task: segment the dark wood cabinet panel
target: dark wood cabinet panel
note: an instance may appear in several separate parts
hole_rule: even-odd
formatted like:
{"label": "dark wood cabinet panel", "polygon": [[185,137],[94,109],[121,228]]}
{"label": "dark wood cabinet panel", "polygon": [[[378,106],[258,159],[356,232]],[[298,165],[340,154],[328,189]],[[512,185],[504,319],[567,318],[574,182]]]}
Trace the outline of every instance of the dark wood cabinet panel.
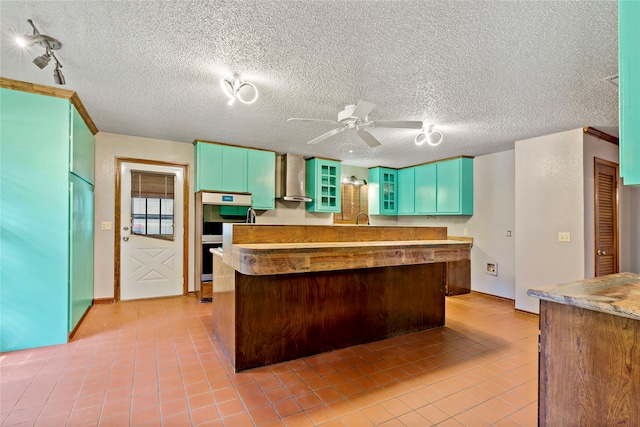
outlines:
{"label": "dark wood cabinet panel", "polygon": [[471,292],[471,262],[468,258],[468,260],[452,261],[447,262],[446,294],[450,296],[465,294]]}
{"label": "dark wood cabinet panel", "polygon": [[540,341],[539,382],[539,425],[546,426],[640,426],[640,321],[624,317],[543,300],[540,304]]}

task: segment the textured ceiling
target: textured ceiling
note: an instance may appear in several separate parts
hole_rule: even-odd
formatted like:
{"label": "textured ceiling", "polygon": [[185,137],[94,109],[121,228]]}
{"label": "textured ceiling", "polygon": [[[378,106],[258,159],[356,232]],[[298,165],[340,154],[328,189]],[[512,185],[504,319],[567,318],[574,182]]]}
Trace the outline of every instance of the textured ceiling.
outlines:
{"label": "textured ceiling", "polygon": [[[245,1],[0,1],[1,28],[1,76],[53,86],[53,63],[41,71],[30,60],[43,53],[41,48],[23,52],[13,44],[15,33],[32,34],[27,19],[31,18],[42,33],[59,39],[64,45],[58,53],[69,88],[77,92],[100,131],[187,142],[201,139],[339,159],[354,166],[403,166],[459,155],[480,155],[513,148],[514,141],[589,125],[616,134],[618,123],[618,89],[603,79],[617,73],[617,1],[608,1]],[[422,120],[443,132],[445,141],[438,147],[414,146],[416,130],[390,129],[370,130],[384,145],[371,149],[352,132],[344,132],[313,146],[305,142],[333,128],[330,124],[285,122],[290,116],[335,119],[340,109],[361,99],[378,104],[370,119]],[[237,72],[260,89],[256,104],[228,106],[218,81]]]}

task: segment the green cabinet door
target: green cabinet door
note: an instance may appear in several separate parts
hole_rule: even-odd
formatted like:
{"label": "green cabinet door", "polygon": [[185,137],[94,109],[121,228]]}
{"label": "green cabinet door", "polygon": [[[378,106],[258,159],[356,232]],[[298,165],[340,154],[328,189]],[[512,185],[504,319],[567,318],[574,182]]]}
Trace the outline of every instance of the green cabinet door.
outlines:
{"label": "green cabinet door", "polygon": [[247,192],[247,169],[246,165],[247,153],[247,149],[239,147],[227,146],[223,146],[223,156],[222,171],[223,191],[236,192]]}
{"label": "green cabinet door", "polygon": [[443,215],[473,215],[473,158],[458,158],[437,163],[437,213]]}
{"label": "green cabinet door", "polygon": [[74,106],[70,104],[71,129],[70,148],[70,171],[84,180],[91,184],[95,184],[94,173],[94,161],[95,157],[94,150],[94,137],[82,118]]}
{"label": "green cabinet door", "polygon": [[397,202],[398,192],[398,171],[394,169],[379,167],[370,169],[369,173],[370,181],[372,188],[370,195],[369,206],[369,213],[376,215],[397,215],[398,211]]}
{"label": "green cabinet door", "polygon": [[224,191],[222,179],[223,173],[222,167],[223,161],[223,146],[215,144],[201,142],[197,142],[195,146],[195,191],[207,190],[210,191]]}
{"label": "green cabinet door", "polygon": [[640,186],[640,120],[637,119],[640,115],[640,56],[638,52],[638,42],[640,38],[640,1],[621,0],[618,2],[619,36],[618,40],[619,76],[620,142],[620,174],[624,179],[624,185]]}
{"label": "green cabinet door", "polygon": [[69,236],[70,258],[69,299],[69,321],[68,330],[70,331],[74,329],[88,308],[92,305],[94,285],[94,197],[93,186],[73,174],[69,174],[70,178],[70,232]]}
{"label": "green cabinet door", "polygon": [[460,212],[460,164],[457,159],[441,162],[437,164],[437,212],[441,214],[451,214]]}
{"label": "green cabinet door", "polygon": [[255,209],[268,210],[275,209],[275,153],[270,151],[256,150],[248,150],[247,155],[247,191],[252,194],[252,207]]}
{"label": "green cabinet door", "polygon": [[415,167],[415,213],[422,215],[431,215],[437,213],[437,166],[436,162]]}
{"label": "green cabinet door", "polygon": [[415,172],[416,168],[412,167],[398,170],[398,215],[411,215],[415,214]]}
{"label": "green cabinet door", "polygon": [[306,166],[307,188],[307,196],[312,198],[312,202],[306,203],[306,210],[310,212],[324,212],[339,213],[341,210],[341,197],[340,180],[341,166],[340,162],[325,159],[313,158],[308,160]]}
{"label": "green cabinet door", "polygon": [[69,262],[68,253],[69,225],[69,171],[70,105],[69,100],[0,88],[0,204],[2,211],[0,218],[0,352],[64,343],[67,341],[69,312],[68,301]]}

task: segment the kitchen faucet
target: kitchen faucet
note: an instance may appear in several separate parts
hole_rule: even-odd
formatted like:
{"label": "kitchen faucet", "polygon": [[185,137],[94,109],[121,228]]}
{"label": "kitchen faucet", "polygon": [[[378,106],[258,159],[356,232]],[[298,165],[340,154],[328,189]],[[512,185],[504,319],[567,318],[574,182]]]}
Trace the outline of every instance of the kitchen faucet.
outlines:
{"label": "kitchen faucet", "polygon": [[256,221],[256,215],[255,210],[251,207],[249,207],[247,211],[246,218],[246,223],[255,223]]}
{"label": "kitchen faucet", "polygon": [[365,215],[367,218],[367,225],[370,225],[369,219],[369,215],[365,212],[360,212],[356,217],[356,225],[360,224],[359,223],[359,218],[361,215]]}

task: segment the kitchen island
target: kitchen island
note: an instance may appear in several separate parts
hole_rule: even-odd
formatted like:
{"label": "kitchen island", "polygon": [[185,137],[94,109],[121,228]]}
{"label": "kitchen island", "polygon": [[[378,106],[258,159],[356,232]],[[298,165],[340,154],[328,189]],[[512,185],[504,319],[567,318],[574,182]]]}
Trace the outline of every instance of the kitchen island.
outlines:
{"label": "kitchen island", "polygon": [[611,275],[529,290],[527,294],[540,299],[539,412],[539,426],[611,426],[615,425],[640,426],[640,274],[621,273]]}
{"label": "kitchen island", "polygon": [[223,251],[214,250],[213,293],[213,332],[236,371],[283,361],[331,350],[444,325],[444,296],[447,261],[469,260],[471,243],[447,239],[447,227],[306,226],[280,225],[225,224],[223,230]]}

